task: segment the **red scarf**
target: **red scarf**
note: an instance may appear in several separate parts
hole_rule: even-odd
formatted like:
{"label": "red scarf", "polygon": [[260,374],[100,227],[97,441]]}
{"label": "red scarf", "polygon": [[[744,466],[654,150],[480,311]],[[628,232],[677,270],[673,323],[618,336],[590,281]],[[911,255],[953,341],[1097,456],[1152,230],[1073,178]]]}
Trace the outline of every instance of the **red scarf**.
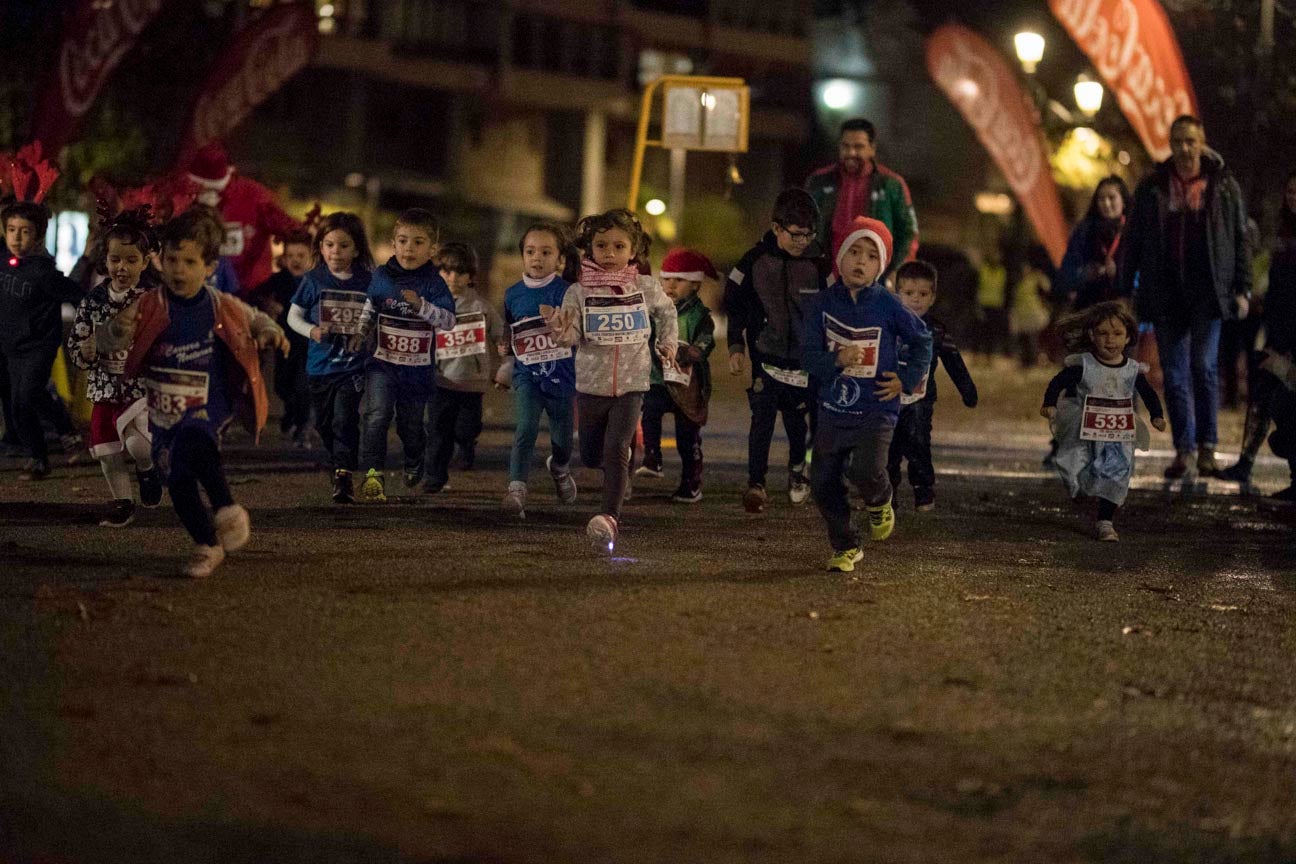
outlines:
{"label": "red scarf", "polygon": [[580,284],[587,288],[602,288],[611,289],[613,293],[621,294],[637,286],[637,280],[640,274],[635,264],[631,264],[620,270],[608,271],[589,259],[583,259],[581,265]]}

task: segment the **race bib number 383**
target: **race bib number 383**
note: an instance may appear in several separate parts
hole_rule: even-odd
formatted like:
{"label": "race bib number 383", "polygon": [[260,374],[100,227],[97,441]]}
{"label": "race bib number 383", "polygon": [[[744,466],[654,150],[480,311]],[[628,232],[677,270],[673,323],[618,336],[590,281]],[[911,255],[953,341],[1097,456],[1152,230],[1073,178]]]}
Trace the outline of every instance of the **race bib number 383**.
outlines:
{"label": "race bib number 383", "polygon": [[879,349],[881,338],[881,327],[858,328],[845,324],[832,316],[824,312],[824,321],[828,350],[839,350],[849,347],[858,347],[862,349],[862,357],[858,364],[843,368],[841,374],[849,377],[873,379],[877,374]]}
{"label": "race bib number 383", "polygon": [[551,330],[542,316],[535,316],[518,320],[511,325],[512,350],[516,359],[525,365],[535,365],[570,358],[572,354],[571,347],[557,345]]}
{"label": "race bib number 383", "polygon": [[439,359],[448,359],[487,353],[485,314],[480,312],[457,315],[454,330],[436,332],[437,355]]}
{"label": "race bib number 383", "polygon": [[627,295],[603,295],[587,296],[584,300],[584,327],[586,339],[596,344],[605,345],[633,344],[647,341],[650,331],[647,309],[641,292]]}
{"label": "race bib number 383", "polygon": [[1090,395],[1085,397],[1080,440],[1108,442],[1134,442],[1136,437],[1136,429],[1133,397],[1121,398],[1103,398]]}
{"label": "race bib number 383", "polygon": [[320,296],[320,307],[319,326],[325,335],[353,335],[359,332],[359,324],[365,303],[365,295],[359,292],[332,290],[322,290]]}
{"label": "race bib number 383", "polygon": [[150,422],[161,429],[170,429],[187,416],[206,408],[208,393],[208,372],[190,371],[155,367],[150,369],[144,380],[146,388]]}
{"label": "race bib number 383", "polygon": [[430,323],[419,319],[408,319],[385,315],[379,315],[377,344],[374,355],[376,359],[402,366],[427,366],[432,364],[432,349],[435,331]]}

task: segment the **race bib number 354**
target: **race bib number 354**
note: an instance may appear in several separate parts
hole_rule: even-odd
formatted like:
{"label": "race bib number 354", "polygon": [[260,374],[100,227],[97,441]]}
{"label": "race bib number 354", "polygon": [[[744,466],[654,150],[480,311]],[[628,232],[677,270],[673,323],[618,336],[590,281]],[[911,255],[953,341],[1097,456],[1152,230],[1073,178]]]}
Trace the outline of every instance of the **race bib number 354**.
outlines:
{"label": "race bib number 354", "polygon": [[485,314],[480,312],[457,315],[455,329],[448,331],[438,331],[436,335],[437,353],[438,359],[448,359],[487,353]]}
{"label": "race bib number 354", "polygon": [[647,309],[641,292],[627,295],[601,295],[589,296],[584,299],[584,328],[586,338],[593,343],[603,345],[633,344],[647,341],[650,331]]}
{"label": "race bib number 354", "polygon": [[150,369],[144,381],[146,388],[150,422],[161,429],[170,429],[187,416],[206,408],[208,392],[208,373],[154,367]]}
{"label": "race bib number 354", "polygon": [[419,319],[409,319],[380,315],[378,326],[378,344],[373,356],[377,359],[400,366],[427,366],[432,364],[432,349],[434,338],[434,331],[430,323]]}
{"label": "race bib number 354", "polygon": [[1136,437],[1136,429],[1133,397],[1121,398],[1103,398],[1090,395],[1085,398],[1080,438],[1089,441],[1114,442],[1134,442]]}
{"label": "race bib number 354", "polygon": [[525,365],[536,365],[572,357],[571,347],[558,345],[548,325],[540,315],[518,320],[511,325],[512,350],[516,359]]}

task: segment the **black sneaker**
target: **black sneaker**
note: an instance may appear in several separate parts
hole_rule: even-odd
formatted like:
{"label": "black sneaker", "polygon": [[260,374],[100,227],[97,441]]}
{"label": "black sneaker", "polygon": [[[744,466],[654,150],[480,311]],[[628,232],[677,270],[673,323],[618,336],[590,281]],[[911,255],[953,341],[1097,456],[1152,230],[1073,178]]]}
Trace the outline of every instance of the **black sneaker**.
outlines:
{"label": "black sneaker", "polygon": [[464,471],[473,471],[475,464],[475,446],[469,445],[468,446],[460,445],[458,449],[457,460],[459,468]]}
{"label": "black sneaker", "polygon": [[47,460],[38,460],[34,459],[29,461],[28,465],[24,471],[18,475],[18,479],[24,481],[41,481],[49,478],[52,473]]}
{"label": "black sneaker", "polygon": [[159,470],[155,466],[145,471],[137,471],[137,476],[140,492],[141,506],[150,509],[157,507],[160,503],[163,495],[163,488]]}
{"label": "black sneaker", "polygon": [[407,489],[411,489],[418,485],[424,474],[424,466],[422,461],[413,468],[406,467],[403,474],[403,478],[404,484]]}
{"label": "black sneaker", "polygon": [[129,525],[135,520],[136,508],[134,502],[130,499],[116,499],[108,512],[99,522],[99,527],[123,528]]}
{"label": "black sneaker", "polygon": [[690,488],[689,486],[682,484],[673,495],[671,499],[673,502],[691,504],[701,502],[703,496],[700,488]]}
{"label": "black sneaker", "polygon": [[337,469],[333,476],[331,497],[333,502],[339,504],[347,504],[354,503],[354,497],[351,471],[343,469]]}

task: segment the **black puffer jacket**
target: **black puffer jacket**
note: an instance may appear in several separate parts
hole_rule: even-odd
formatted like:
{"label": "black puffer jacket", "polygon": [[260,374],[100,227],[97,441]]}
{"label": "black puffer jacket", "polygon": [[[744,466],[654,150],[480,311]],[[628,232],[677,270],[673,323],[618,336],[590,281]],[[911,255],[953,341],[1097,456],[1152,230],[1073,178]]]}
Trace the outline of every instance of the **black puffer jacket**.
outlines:
{"label": "black puffer jacket", "polygon": [[79,286],[60,272],[47,254],[38,254],[16,259],[0,244],[3,255],[0,259],[0,347],[8,351],[58,344],[62,338],[61,304],[78,303],[82,296]]}

